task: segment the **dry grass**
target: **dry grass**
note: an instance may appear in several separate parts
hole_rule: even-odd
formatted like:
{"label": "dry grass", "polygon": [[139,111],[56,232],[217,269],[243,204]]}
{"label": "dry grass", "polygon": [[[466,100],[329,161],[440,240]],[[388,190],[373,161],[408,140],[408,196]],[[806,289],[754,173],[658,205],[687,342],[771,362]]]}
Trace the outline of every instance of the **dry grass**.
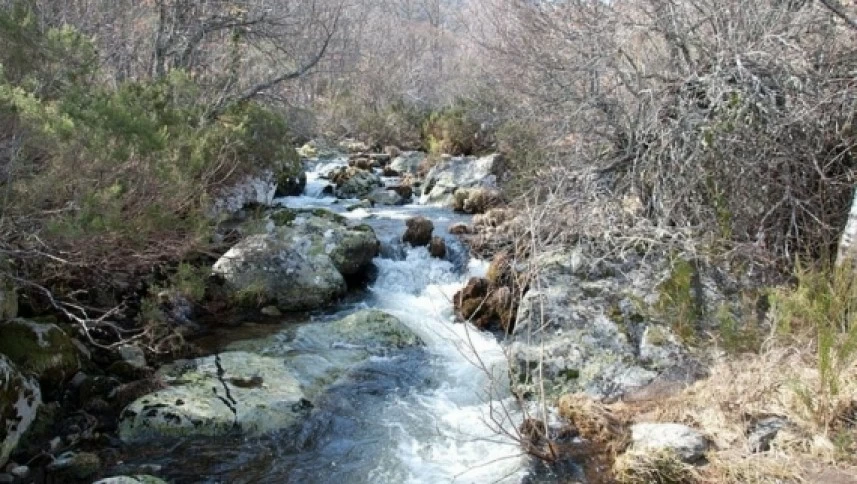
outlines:
{"label": "dry grass", "polygon": [[[807,402],[807,398],[818,397],[804,389],[818,387],[821,383],[812,348],[780,347],[757,354],[744,355],[720,360],[712,366],[710,377],[693,385],[678,395],[641,406],[631,407],[624,404],[623,411],[633,413],[632,420],[645,421],[678,422],[697,428],[712,439],[714,450],[708,454],[708,464],[700,469],[699,479],[703,482],[765,483],[772,482],[813,482],[809,477],[812,473],[804,467],[833,468],[854,464],[854,442],[842,436],[855,434],[854,422],[849,419],[857,389],[857,369],[853,365],[841,375],[842,390],[835,406],[842,411],[834,426],[821,425],[813,411],[817,402]],[[780,416],[788,419],[792,426],[780,431],[771,443],[771,451],[754,454],[749,450],[748,431],[753,421],[770,416]],[[623,455],[617,462],[616,473],[626,472],[630,462]],[[633,459],[647,469],[652,463]],[[664,480],[650,482],[685,482]]]}

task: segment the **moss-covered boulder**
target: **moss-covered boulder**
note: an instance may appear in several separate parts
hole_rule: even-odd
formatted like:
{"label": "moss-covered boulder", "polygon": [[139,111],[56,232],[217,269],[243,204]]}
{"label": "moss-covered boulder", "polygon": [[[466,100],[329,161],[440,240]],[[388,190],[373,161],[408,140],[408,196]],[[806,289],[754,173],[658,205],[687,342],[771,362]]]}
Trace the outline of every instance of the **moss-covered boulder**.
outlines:
{"label": "moss-covered boulder", "polygon": [[213,356],[176,362],[159,370],[158,374],[170,387],[139,398],[122,411],[119,424],[119,437],[127,443],[167,437],[216,436],[237,432],[251,437],[283,429],[300,421],[310,407],[297,380],[285,366],[281,358],[273,358],[245,352],[228,352]]}
{"label": "moss-covered boulder", "polygon": [[68,335],[56,325],[36,322],[24,319],[14,319],[0,322],[0,353],[6,356],[19,368],[35,375],[46,393],[55,392],[80,369],[81,364],[78,350]]}
{"label": "moss-covered boulder", "polygon": [[383,186],[383,182],[379,176],[368,170],[365,170],[355,166],[349,166],[340,168],[329,173],[328,178],[334,183],[336,187],[334,191],[337,198],[350,199],[361,199],[366,198],[376,189]]}
{"label": "moss-covered boulder", "polygon": [[227,252],[214,266],[214,272],[223,276],[236,301],[244,305],[257,306],[275,305],[280,310],[289,311],[314,309],[328,305],[346,291],[345,276],[356,276],[368,268],[378,251],[378,240],[370,227],[363,225],[350,227],[342,217],[327,210],[310,210],[288,211],[285,216],[277,216],[268,232],[247,237]]}
{"label": "moss-covered boulder", "polygon": [[42,402],[41,392],[37,382],[24,374],[7,358],[0,353],[0,466],[5,465],[9,456],[16,447],[22,436],[34,422]]}
{"label": "moss-covered boulder", "polygon": [[331,337],[332,342],[369,348],[401,348],[423,344],[418,336],[394,316],[379,310],[363,310],[345,317],[332,323],[317,326]]}
{"label": "moss-covered boulder", "polygon": [[432,235],[434,228],[433,223],[429,219],[419,216],[417,217],[413,217],[406,220],[406,230],[402,237],[403,242],[408,243],[415,247],[422,246],[428,246],[432,239]]}

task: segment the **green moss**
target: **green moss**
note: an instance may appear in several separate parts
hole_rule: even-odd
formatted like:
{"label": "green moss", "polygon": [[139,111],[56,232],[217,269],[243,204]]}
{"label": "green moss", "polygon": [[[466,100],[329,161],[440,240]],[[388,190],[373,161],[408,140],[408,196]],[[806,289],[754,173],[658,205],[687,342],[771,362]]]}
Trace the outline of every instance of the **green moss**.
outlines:
{"label": "green moss", "polygon": [[672,263],[670,276],[657,287],[659,298],[653,309],[674,331],[685,343],[693,343],[697,340],[696,328],[705,313],[697,297],[698,275],[696,267],[690,262],[681,258],[676,258]]}
{"label": "green moss", "polygon": [[295,211],[288,209],[281,209],[271,214],[270,217],[276,226],[291,226],[297,215]]}
{"label": "green moss", "polygon": [[323,218],[337,223],[344,224],[348,221],[346,218],[329,210],[319,208],[315,209],[308,210],[308,212],[317,217]]}
{"label": "green moss", "polygon": [[[20,368],[27,370],[37,375],[41,383],[47,387],[55,388],[66,379],[71,377],[79,368],[79,362],[76,349],[71,340],[64,332],[54,325],[42,324],[20,319],[14,319],[0,324],[0,330],[3,336],[0,340],[0,353],[5,355]],[[45,392],[51,389],[45,387]]]}
{"label": "green moss", "polygon": [[567,369],[560,372],[560,376],[567,381],[577,380],[580,376],[580,371],[576,369]]}

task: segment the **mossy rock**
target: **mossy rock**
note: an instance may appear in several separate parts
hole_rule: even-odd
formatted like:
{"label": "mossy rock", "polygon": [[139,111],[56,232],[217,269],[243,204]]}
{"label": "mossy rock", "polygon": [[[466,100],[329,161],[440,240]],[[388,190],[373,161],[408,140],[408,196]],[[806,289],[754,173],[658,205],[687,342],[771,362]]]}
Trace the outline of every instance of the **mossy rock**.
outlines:
{"label": "mossy rock", "polygon": [[36,419],[38,411],[42,403],[41,391],[36,381],[23,373],[7,358],[0,353],[0,466],[4,466],[9,456],[17,446],[19,441]]}
{"label": "mossy rock", "polygon": [[294,210],[288,209],[280,209],[270,214],[270,218],[276,226],[290,226],[298,214]]}
{"label": "mossy rock", "polygon": [[329,324],[328,330],[333,334],[335,338],[351,345],[371,347],[391,347],[400,348],[421,345],[422,340],[394,316],[378,310],[363,310]]}
{"label": "mossy rock", "polygon": [[81,367],[78,351],[69,336],[56,325],[36,322],[19,318],[0,323],[0,354],[5,355],[20,368],[35,375],[46,393],[50,393],[59,388],[63,382],[72,377]]}

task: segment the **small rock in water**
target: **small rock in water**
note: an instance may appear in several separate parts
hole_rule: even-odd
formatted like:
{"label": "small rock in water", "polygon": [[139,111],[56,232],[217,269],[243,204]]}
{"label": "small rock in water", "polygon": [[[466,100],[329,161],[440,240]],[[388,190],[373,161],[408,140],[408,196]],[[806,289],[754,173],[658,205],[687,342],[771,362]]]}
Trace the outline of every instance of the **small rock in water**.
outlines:
{"label": "small rock in water", "polygon": [[431,240],[429,247],[429,251],[432,257],[443,259],[445,257],[447,250],[445,241],[442,237],[434,236]]}
{"label": "small rock in water", "polygon": [[702,458],[708,447],[708,440],[699,432],[684,425],[673,423],[639,423],[631,427],[633,447],[639,450],[650,450],[657,451],[666,450],[674,452],[682,461],[690,463],[695,462]]}
{"label": "small rock in water", "polygon": [[282,313],[277,307],[273,306],[267,306],[263,308],[262,308],[260,312],[264,315],[266,316],[273,317],[278,317],[282,316]]}
{"label": "small rock in water", "polygon": [[406,221],[407,228],[402,238],[404,242],[409,243],[413,246],[426,246],[431,242],[432,234],[434,227],[432,222],[427,218],[418,216],[411,218]]}
{"label": "small rock in water", "polygon": [[464,235],[471,234],[472,230],[470,226],[464,223],[457,223],[450,226],[448,230],[450,234],[457,235]]}

